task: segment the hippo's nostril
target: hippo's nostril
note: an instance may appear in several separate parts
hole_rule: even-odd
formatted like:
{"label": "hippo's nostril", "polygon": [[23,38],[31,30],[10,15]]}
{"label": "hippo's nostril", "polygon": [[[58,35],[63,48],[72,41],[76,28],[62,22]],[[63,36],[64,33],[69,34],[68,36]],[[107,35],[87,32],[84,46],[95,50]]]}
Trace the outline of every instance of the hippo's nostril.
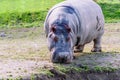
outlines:
{"label": "hippo's nostril", "polygon": [[67,61],[67,57],[59,57],[58,60],[59,63],[66,63]]}

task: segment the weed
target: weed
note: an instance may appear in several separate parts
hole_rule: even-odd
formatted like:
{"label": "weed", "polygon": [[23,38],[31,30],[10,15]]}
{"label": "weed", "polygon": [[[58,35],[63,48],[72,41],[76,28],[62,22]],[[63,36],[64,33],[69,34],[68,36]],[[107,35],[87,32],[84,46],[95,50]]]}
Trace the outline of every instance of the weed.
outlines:
{"label": "weed", "polygon": [[54,76],[54,74],[50,72],[50,70],[49,69],[39,68],[38,71],[39,69],[39,74],[48,75],[50,78],[50,76]]}
{"label": "weed", "polygon": [[113,72],[117,70],[116,68],[109,67],[105,67],[95,66],[94,69],[96,72]]}

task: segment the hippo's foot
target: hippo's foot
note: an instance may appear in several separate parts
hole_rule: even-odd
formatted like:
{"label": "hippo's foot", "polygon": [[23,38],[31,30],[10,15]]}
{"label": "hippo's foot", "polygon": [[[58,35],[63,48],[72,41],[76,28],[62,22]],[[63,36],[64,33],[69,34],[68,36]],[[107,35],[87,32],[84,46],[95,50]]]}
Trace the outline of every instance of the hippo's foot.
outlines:
{"label": "hippo's foot", "polygon": [[74,49],[74,52],[83,52],[84,46],[85,45],[80,45],[78,47],[77,45]]}
{"label": "hippo's foot", "polygon": [[94,48],[90,51],[93,52],[102,52],[101,48]]}
{"label": "hippo's foot", "polygon": [[83,50],[79,49],[74,49],[75,54],[76,53],[79,52],[83,52]]}

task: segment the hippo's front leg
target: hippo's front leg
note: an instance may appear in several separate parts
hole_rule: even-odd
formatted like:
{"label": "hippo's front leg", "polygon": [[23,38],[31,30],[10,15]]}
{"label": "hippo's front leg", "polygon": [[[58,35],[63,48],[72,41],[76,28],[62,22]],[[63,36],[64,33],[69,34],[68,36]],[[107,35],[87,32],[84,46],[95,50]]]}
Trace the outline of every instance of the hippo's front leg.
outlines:
{"label": "hippo's front leg", "polygon": [[75,46],[74,51],[75,52],[83,52],[84,48],[84,45],[77,45],[79,46]]}
{"label": "hippo's front leg", "polygon": [[97,38],[93,40],[94,44],[93,49],[92,48],[91,52],[101,52],[102,51],[101,48],[101,37],[99,38]]}

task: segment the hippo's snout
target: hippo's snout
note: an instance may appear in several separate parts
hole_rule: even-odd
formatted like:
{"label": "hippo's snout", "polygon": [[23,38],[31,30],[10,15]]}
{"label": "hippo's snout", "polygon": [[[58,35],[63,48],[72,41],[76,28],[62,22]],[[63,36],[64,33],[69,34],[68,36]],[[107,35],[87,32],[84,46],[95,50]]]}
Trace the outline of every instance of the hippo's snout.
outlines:
{"label": "hippo's snout", "polygon": [[52,56],[52,62],[55,63],[71,63],[72,61],[72,56],[70,52],[60,52],[58,53],[53,53]]}

